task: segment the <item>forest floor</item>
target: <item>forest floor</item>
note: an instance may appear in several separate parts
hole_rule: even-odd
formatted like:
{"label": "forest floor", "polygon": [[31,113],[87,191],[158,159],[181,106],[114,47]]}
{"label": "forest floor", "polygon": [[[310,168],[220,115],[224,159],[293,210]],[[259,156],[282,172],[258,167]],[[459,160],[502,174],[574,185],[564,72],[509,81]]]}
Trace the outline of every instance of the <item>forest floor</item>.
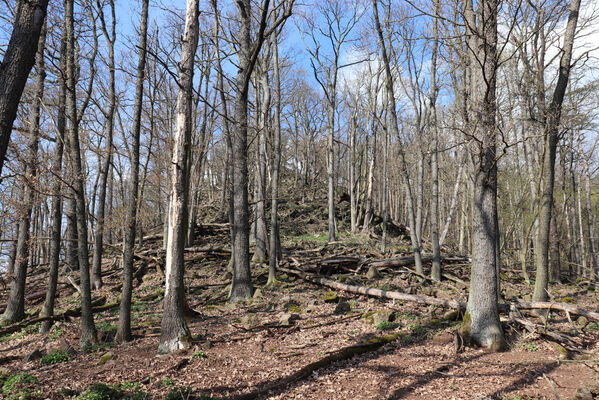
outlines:
{"label": "forest floor", "polygon": [[[227,303],[229,279],[227,246],[228,230],[215,224],[201,227],[194,248],[202,250],[186,254],[186,288],[189,305],[200,314],[187,319],[193,340],[191,349],[162,357],[156,353],[159,337],[164,279],[160,272],[163,257],[159,239],[147,240],[137,264],[139,278],[134,290],[133,321],[135,340],[118,346],[112,342],[118,320],[118,306],[94,315],[101,343],[85,351],[78,350],[79,318],[57,321],[48,335],[37,334],[39,323],[0,338],[0,399],[102,399],[119,398],[142,399],[497,399],[599,399],[599,324],[553,311],[545,322],[529,313],[521,317],[533,325],[530,331],[506,316],[501,318],[510,349],[501,354],[470,347],[461,348],[455,333],[461,317],[437,306],[394,301],[335,291],[305,281],[290,273],[279,273],[277,284],[266,286],[267,266],[255,265],[252,270],[258,294],[250,301],[234,304]],[[399,238],[391,240],[388,254],[379,254],[376,236],[340,234],[339,242],[326,245],[326,233],[311,230],[319,225],[306,220],[283,233],[284,265],[318,269],[330,279],[346,283],[466,302],[469,265],[451,264],[443,268],[458,280],[446,280],[439,284],[423,281],[407,267],[381,269],[378,276],[368,275],[368,268],[359,268],[363,261],[408,254],[407,243]],[[593,311],[599,310],[597,292],[589,291],[584,282],[551,286],[552,301],[570,302]],[[94,299],[105,297],[107,305],[119,299],[120,264],[110,254],[105,257],[103,289],[94,293]],[[526,299],[533,290],[519,278],[519,272],[504,266],[502,285],[504,297]],[[28,280],[28,311],[33,316],[44,300],[35,294],[44,292],[45,275],[42,267]],[[78,306],[79,294],[64,274],[60,280],[57,314]],[[324,261],[341,257],[361,259],[359,266],[339,263],[335,269]],[[6,304],[7,287],[0,294],[0,304]],[[546,331],[561,335],[562,341],[545,335]],[[303,207],[297,215],[313,215]],[[361,345],[381,343],[365,350]]]}

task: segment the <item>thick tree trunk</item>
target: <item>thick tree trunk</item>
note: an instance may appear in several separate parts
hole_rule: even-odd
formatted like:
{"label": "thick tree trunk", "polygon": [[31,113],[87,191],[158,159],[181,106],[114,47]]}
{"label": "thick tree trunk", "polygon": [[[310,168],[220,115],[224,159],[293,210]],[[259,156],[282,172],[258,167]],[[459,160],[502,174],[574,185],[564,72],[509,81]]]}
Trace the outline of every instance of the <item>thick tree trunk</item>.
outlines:
{"label": "thick tree trunk", "polygon": [[497,249],[497,174],[496,143],[498,131],[496,124],[497,21],[498,5],[497,0],[484,0],[477,4],[476,18],[471,0],[466,3],[466,16],[470,55],[470,65],[472,77],[472,95],[473,125],[470,129],[477,140],[473,147],[472,157],[474,164],[474,191],[472,217],[473,238],[471,281],[467,309],[462,326],[462,333],[480,345],[496,351],[505,350],[506,346],[499,318],[498,306]]}
{"label": "thick tree trunk", "polygon": [[13,29],[9,43],[0,66],[0,175],[1,175],[6,153],[18,107],[28,76],[34,64],[38,47],[40,35],[46,16],[48,0],[18,1]]}
{"label": "thick tree trunk", "polygon": [[85,178],[81,158],[81,153],[79,139],[76,93],[75,35],[74,28],[73,0],[65,0],[65,20],[67,35],[67,66],[66,70],[67,88],[66,108],[69,125],[68,130],[72,176],[73,181],[72,192],[74,199],[78,240],[78,259],[80,275],[81,303],[81,331],[80,344],[82,348],[88,347],[98,341],[91,308],[91,295],[88,250],[87,208],[85,198]]}
{"label": "thick tree trunk", "polygon": [[132,158],[130,168],[129,195],[125,225],[125,237],[123,249],[123,282],[119,315],[119,322],[115,342],[124,342],[132,340],[131,329],[131,308],[133,269],[133,259],[137,222],[136,224],[138,203],[140,147],[141,118],[146,60],[147,36],[147,27],[149,0],[143,0],[142,4],[137,72],[134,111],[133,117],[131,154]]}
{"label": "thick tree trunk", "polygon": [[570,9],[563,45],[558,77],[552,100],[544,116],[544,129],[543,180],[544,185],[541,200],[541,209],[539,215],[539,233],[537,242],[536,265],[536,277],[533,301],[546,301],[548,297],[548,284],[550,233],[550,228],[554,201],[553,196],[555,177],[555,162],[557,145],[559,140],[559,129],[562,105],[568,83],[571,66],[572,51],[580,6],[580,0],[571,0]]}
{"label": "thick tree trunk", "polygon": [[30,260],[32,244],[30,238],[31,217],[35,199],[37,183],[37,157],[40,132],[40,115],[44,92],[45,70],[44,54],[46,35],[46,28],[42,27],[37,48],[36,61],[36,68],[37,76],[35,93],[30,113],[30,127],[26,153],[24,170],[22,206],[17,242],[17,248],[14,269],[14,275],[6,309],[0,319],[1,323],[13,323],[24,319],[24,310],[25,290],[27,271]]}
{"label": "thick tree trunk", "polygon": [[187,211],[189,192],[189,179],[188,160],[191,142],[194,61],[199,37],[199,0],[187,0],[187,7],[181,56],[179,80],[180,84],[177,100],[176,115],[176,127],[173,139],[173,149],[171,173],[168,237],[166,253],[166,287],[164,301],[164,309],[161,327],[162,331],[158,348],[158,353],[169,353],[189,346],[191,337],[184,316],[184,253],[186,237],[187,219]]}

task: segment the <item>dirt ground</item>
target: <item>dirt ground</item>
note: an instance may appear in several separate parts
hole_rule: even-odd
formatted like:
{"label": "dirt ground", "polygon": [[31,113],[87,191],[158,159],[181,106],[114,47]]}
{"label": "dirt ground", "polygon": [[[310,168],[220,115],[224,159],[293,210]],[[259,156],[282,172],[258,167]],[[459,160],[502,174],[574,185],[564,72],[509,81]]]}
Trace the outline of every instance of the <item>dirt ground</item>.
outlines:
{"label": "dirt ground", "polygon": [[[216,250],[187,257],[186,283],[188,302],[200,315],[187,321],[194,340],[191,349],[167,356],[156,355],[160,329],[163,279],[154,267],[161,262],[160,256],[145,257],[146,272],[135,289],[133,312],[135,341],[115,346],[112,341],[118,318],[118,307],[94,315],[103,343],[84,352],[78,350],[79,318],[57,322],[48,336],[38,334],[36,325],[0,338],[0,374],[26,373],[34,376],[38,382],[30,384],[29,398],[54,399],[75,398],[95,382],[124,387],[142,399],[416,399],[556,399],[593,398],[593,393],[583,390],[599,383],[599,326],[595,323],[552,313],[547,323],[531,315],[523,316],[535,326],[532,332],[505,316],[502,323],[511,348],[505,353],[492,353],[472,347],[461,349],[454,332],[461,322],[441,307],[396,302],[337,291],[334,297],[329,289],[306,282],[290,274],[280,274],[278,284],[266,287],[267,266],[255,266],[252,271],[260,295],[249,301],[232,305],[226,302],[229,280],[227,255]],[[332,271],[330,278],[349,283],[465,301],[467,290],[451,281],[440,284],[421,283],[407,268],[381,270],[381,276],[368,279],[365,268],[354,274],[349,270]],[[367,238],[361,244],[347,240],[328,246],[309,241],[286,243],[286,259],[305,264],[305,260],[320,260],[340,255],[368,258],[376,253],[365,251]],[[597,294],[582,283],[552,286],[553,300],[571,302],[597,312]],[[105,265],[105,287],[93,297],[107,296],[107,304],[117,299],[120,291],[118,266],[109,258]],[[506,297],[526,298],[532,289],[518,279],[518,273],[507,270],[503,275],[503,290]],[[395,339],[375,350],[333,361],[340,350],[382,338]],[[78,305],[78,294],[63,276],[57,313]],[[38,359],[59,349],[70,352],[67,361],[50,364]],[[226,233],[216,231],[204,236],[199,246],[219,243]],[[41,273],[31,278],[28,294],[44,289],[45,282]],[[446,266],[453,276],[468,280],[468,266]],[[557,333],[566,339],[561,344],[545,335],[545,331]],[[372,316],[378,312],[391,320],[375,325]],[[42,300],[30,300],[28,310],[39,309]],[[0,305],[6,302],[7,290],[2,290]],[[2,392],[0,396],[11,397],[10,392]]]}

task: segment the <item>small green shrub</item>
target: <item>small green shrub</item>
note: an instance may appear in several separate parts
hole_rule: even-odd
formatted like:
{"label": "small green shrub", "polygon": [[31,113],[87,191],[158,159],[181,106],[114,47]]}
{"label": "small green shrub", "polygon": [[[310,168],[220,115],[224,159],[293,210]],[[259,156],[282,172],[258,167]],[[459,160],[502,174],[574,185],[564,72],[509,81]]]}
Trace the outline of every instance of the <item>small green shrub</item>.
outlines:
{"label": "small green shrub", "polygon": [[114,387],[101,383],[93,383],[80,395],[77,398],[77,400],[109,400],[118,399],[122,397],[122,392]]}
{"label": "small green shrub", "polygon": [[196,352],[192,355],[192,359],[204,359],[208,358],[204,351],[201,350]]}
{"label": "small green shrub", "polygon": [[68,351],[64,350],[57,350],[47,354],[41,360],[41,364],[45,365],[49,365],[62,363],[70,360],[72,356]]}
{"label": "small green shrub", "polygon": [[169,392],[164,399],[165,400],[185,400],[189,399],[192,391],[191,387],[176,387]]}
{"label": "small green shrub", "polygon": [[162,379],[161,384],[164,387],[170,386],[174,386],[174,382],[171,377],[166,377]]}
{"label": "small green shrub", "polygon": [[599,330],[599,324],[598,324],[594,322],[588,325],[588,328],[592,330]]}
{"label": "small green shrub", "polygon": [[392,330],[398,328],[401,324],[397,322],[384,321],[380,321],[376,327],[376,329],[381,331],[388,330]]}

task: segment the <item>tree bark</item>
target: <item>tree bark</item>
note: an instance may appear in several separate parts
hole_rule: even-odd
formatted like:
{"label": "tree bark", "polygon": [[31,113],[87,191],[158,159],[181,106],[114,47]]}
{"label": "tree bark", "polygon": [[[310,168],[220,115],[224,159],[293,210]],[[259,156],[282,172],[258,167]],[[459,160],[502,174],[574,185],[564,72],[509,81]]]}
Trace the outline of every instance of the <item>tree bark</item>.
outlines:
{"label": "tree bark", "polygon": [[48,0],[18,1],[13,30],[0,67],[0,177],[4,162],[19,103],[29,74],[35,62],[35,58],[38,47],[40,35],[46,16]]}
{"label": "tree bark", "polygon": [[80,344],[83,349],[98,341],[91,308],[91,295],[88,248],[87,210],[85,196],[85,177],[82,165],[79,138],[79,120],[77,114],[76,87],[75,41],[74,22],[74,0],[65,0],[65,20],[67,35],[67,51],[66,70],[67,92],[66,104],[69,126],[68,130],[72,176],[73,183],[72,188],[72,193],[74,200],[78,241],[77,249],[80,277],[81,299],[81,331]]}
{"label": "tree bark", "polygon": [[30,113],[30,125],[24,169],[23,183],[22,207],[17,240],[17,248],[14,267],[14,275],[6,309],[0,319],[1,323],[13,323],[24,319],[24,299],[28,265],[30,261],[32,244],[30,239],[31,217],[35,199],[37,183],[37,162],[40,132],[40,116],[44,90],[44,83],[46,74],[45,67],[44,54],[46,35],[46,28],[42,27],[37,48],[36,59],[36,69],[37,75],[35,92]]}
{"label": "tree bark", "polygon": [[473,145],[472,157],[474,165],[474,185],[472,219],[472,260],[471,281],[467,309],[462,326],[462,333],[470,338],[477,344],[495,351],[501,351],[507,348],[499,319],[498,305],[497,256],[497,174],[496,143],[498,131],[496,123],[497,35],[497,24],[498,4],[497,0],[483,0],[477,4],[476,16],[471,0],[466,3],[465,15],[472,81],[472,102],[471,106],[473,113],[471,133],[477,140]]}
{"label": "tree bark", "polygon": [[131,164],[130,171],[131,175],[129,183],[129,197],[127,207],[127,215],[125,223],[125,237],[123,249],[123,282],[119,315],[119,321],[115,341],[124,342],[132,340],[131,327],[131,303],[132,297],[133,259],[137,222],[137,216],[139,185],[140,141],[142,104],[146,62],[147,34],[149,0],[143,0],[142,4],[136,84],[135,99],[132,131]]}
{"label": "tree bark", "polygon": [[112,163],[112,153],[114,129],[114,119],[116,108],[115,67],[115,59],[114,48],[116,37],[116,21],[114,0],[110,0],[111,14],[111,22],[110,33],[108,29],[102,6],[98,1],[98,9],[103,33],[107,42],[108,46],[109,92],[109,103],[108,110],[104,113],[106,121],[105,130],[106,134],[105,157],[100,172],[100,181],[96,214],[96,225],[92,264],[92,274],[91,281],[92,289],[99,290],[102,286],[101,269],[103,249],[105,217],[106,191],[108,179]]}
{"label": "tree bark", "polygon": [[541,198],[541,207],[539,217],[539,233],[537,241],[536,266],[536,276],[533,301],[544,301],[548,300],[548,294],[550,230],[554,200],[553,196],[555,177],[555,167],[556,151],[560,133],[559,128],[563,101],[568,83],[571,66],[572,51],[580,7],[580,0],[572,0],[570,4],[569,13],[564,39],[557,82],[553,94],[552,100],[543,118],[544,118],[544,139],[543,170],[542,177],[544,185]]}
{"label": "tree bark", "polygon": [[[48,285],[42,313],[42,317],[50,317],[54,315],[54,307],[56,294],[58,275],[61,244],[62,210],[62,201],[61,192],[62,182],[60,178],[60,174],[62,170],[62,162],[64,150],[64,145],[66,122],[66,111],[65,107],[66,97],[66,84],[65,80],[66,66],[66,30],[63,23],[63,30],[61,39],[60,58],[60,66],[58,75],[59,87],[58,110],[56,121],[56,142],[54,152],[54,161],[53,172],[59,176],[54,178],[52,194],[53,194],[51,208],[52,220],[50,244],[50,254],[48,280]],[[40,327],[40,333],[48,333],[52,325],[52,321],[43,321]]]}
{"label": "tree bark", "polygon": [[280,119],[281,107],[281,91],[280,70],[278,50],[278,35],[273,35],[272,44],[273,42],[273,76],[274,84],[273,88],[274,112],[274,117],[273,126],[274,132],[272,171],[271,184],[271,226],[270,241],[269,270],[268,283],[275,283],[276,272],[281,255],[281,250],[279,229],[278,208],[279,175],[281,159],[281,123]]}
{"label": "tree bark", "polygon": [[186,237],[187,219],[187,209],[189,193],[189,179],[188,160],[191,142],[194,61],[199,37],[199,0],[187,0],[187,7],[181,56],[176,113],[176,127],[173,139],[173,153],[172,158],[167,249],[166,258],[166,287],[164,299],[164,311],[161,326],[162,331],[158,348],[158,353],[168,353],[189,347],[191,336],[183,314],[185,301],[184,284],[184,253]]}

